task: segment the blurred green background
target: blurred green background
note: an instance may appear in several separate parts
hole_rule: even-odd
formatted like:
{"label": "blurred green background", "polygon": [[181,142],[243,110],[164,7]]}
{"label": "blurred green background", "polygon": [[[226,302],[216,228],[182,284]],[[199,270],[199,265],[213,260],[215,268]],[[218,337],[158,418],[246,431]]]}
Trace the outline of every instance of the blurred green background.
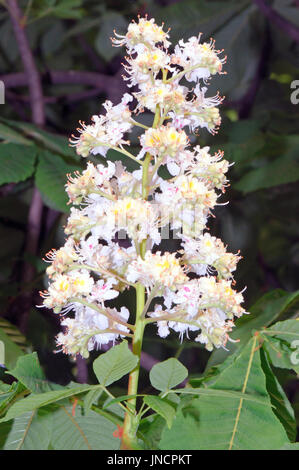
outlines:
{"label": "blurred green background", "polygon": [[[37,351],[50,380],[64,384],[73,379],[93,381],[90,365],[79,358],[75,361],[61,354],[54,354],[55,344],[54,337],[60,329],[58,316],[47,310],[35,308],[40,302],[38,291],[46,287],[44,255],[51,248],[57,248],[64,243],[63,227],[69,210],[64,189],[66,174],[86,166],[68,145],[68,137],[75,131],[79,120],[88,121],[92,115],[102,112],[101,104],[107,98],[117,103],[126,89],[121,76],[124,50],[111,47],[110,37],[115,29],[122,34],[130,20],[146,13],[171,29],[172,43],[203,32],[203,40],[215,39],[217,48],[224,49],[227,55],[226,74],[212,80],[208,95],[213,95],[219,90],[226,98],[221,108],[222,124],[218,135],[213,136],[204,130],[193,139],[194,143],[225,151],[225,158],[234,163],[229,172],[230,185],[223,199],[231,204],[218,207],[209,224],[212,234],[222,238],[234,253],[240,249],[243,257],[236,276],[238,290],[247,289],[244,295],[247,309],[265,293],[279,289],[292,292],[298,288],[299,266],[299,229],[296,219],[298,214],[299,146],[298,126],[299,108],[299,73],[299,1],[277,0],[271,2],[238,0],[213,1],[191,0],[178,1],[156,0],[137,1],[29,0],[19,2],[24,27],[42,84],[45,124],[41,129],[32,123],[32,108],[28,88],[28,78],[25,74],[10,16],[2,0],[0,10],[0,79],[5,83],[5,104],[0,105],[0,238],[0,339],[6,334],[21,347]],[[200,345],[186,341],[182,346],[176,336],[160,340],[154,327],[146,334],[143,364],[148,371],[154,361],[177,355],[195,374],[204,371],[209,355]],[[293,402],[296,386],[290,371],[279,374]],[[134,300],[128,292],[121,299],[134,309]],[[43,200],[42,208],[36,204],[37,187]],[[116,158],[110,151],[107,158]]]}

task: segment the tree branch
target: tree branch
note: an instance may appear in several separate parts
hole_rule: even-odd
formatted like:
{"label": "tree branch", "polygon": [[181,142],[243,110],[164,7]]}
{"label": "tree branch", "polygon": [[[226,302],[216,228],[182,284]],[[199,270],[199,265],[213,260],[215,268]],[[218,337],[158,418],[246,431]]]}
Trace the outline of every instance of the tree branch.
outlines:
{"label": "tree branch", "polygon": [[253,1],[267,18],[277,26],[295,41],[299,43],[299,29],[293,24],[285,19],[281,16],[274,10],[263,0],[253,0]]}
{"label": "tree branch", "polygon": [[[22,61],[29,90],[30,101],[32,117],[32,122],[39,126],[44,126],[45,122],[45,116],[42,87],[40,79],[25,31],[22,25],[22,13],[19,7],[17,0],[8,0],[7,7],[12,23],[14,32],[18,45]],[[33,194],[28,216],[27,227],[27,235],[25,245],[25,251],[30,254],[34,255],[37,253],[40,231],[43,206],[41,196],[37,188],[34,187]],[[21,320],[21,325],[22,332],[26,330],[27,321],[32,300],[32,293],[29,293],[24,300],[23,313]],[[36,269],[30,264],[25,262],[22,277],[22,283],[30,283],[34,277]]]}
{"label": "tree branch", "polygon": [[[92,88],[92,89],[79,92],[58,95],[56,96],[43,96],[44,104],[52,104],[61,103],[63,104],[68,103],[70,104],[82,101],[99,95],[99,88]],[[6,89],[5,98],[6,96],[7,100],[13,102],[14,104],[19,103],[30,103],[30,96],[26,95],[17,94],[13,92]],[[22,117],[23,120],[26,120],[25,117]]]}
{"label": "tree branch", "polygon": [[29,44],[27,36],[24,29],[21,25],[22,18],[22,14],[18,4],[17,0],[8,0],[7,4],[8,12],[9,12],[20,53],[21,58],[27,79],[29,90],[32,113],[32,121],[37,125],[43,126],[45,123],[45,118],[42,89],[40,79]]}
{"label": "tree branch", "polygon": [[268,25],[266,25],[260,57],[257,64],[255,74],[247,91],[238,103],[235,104],[238,109],[240,119],[245,119],[249,117],[252,108],[257,94],[262,81],[266,74],[271,42],[270,39],[269,29]]}
{"label": "tree branch", "polygon": [[[109,97],[111,99],[119,100],[123,93],[123,87],[124,87],[122,79],[116,75],[112,76],[94,72],[80,71],[61,71],[51,70],[42,75],[41,79],[45,84],[56,85],[64,84],[81,85],[91,86],[94,87],[93,92],[105,92]],[[4,83],[6,89],[28,86],[29,84],[27,73],[14,73],[12,74],[3,74],[0,78]]]}

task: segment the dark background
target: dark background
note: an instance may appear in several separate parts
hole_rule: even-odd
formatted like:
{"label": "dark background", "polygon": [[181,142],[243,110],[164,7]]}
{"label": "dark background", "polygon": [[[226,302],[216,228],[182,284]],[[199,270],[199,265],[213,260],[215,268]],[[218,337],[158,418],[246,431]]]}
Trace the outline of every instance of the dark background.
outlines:
{"label": "dark background", "polygon": [[[101,113],[101,103],[108,98],[117,104],[125,90],[122,65],[124,50],[111,47],[110,38],[114,28],[119,32],[124,32],[130,20],[146,13],[171,29],[172,43],[203,32],[203,40],[216,39],[216,48],[224,49],[229,58],[225,67],[227,74],[213,79],[207,96],[214,95],[218,90],[227,97],[221,107],[222,125],[218,135],[213,136],[203,129],[193,140],[202,146],[209,145],[214,150],[223,149],[227,160],[235,163],[228,172],[231,185],[222,201],[230,201],[229,206],[218,207],[209,223],[212,234],[222,238],[232,252],[240,250],[243,257],[236,275],[238,291],[248,286],[244,295],[247,309],[265,293],[274,289],[293,291],[298,287],[299,255],[299,229],[295,219],[298,214],[299,146],[298,125],[299,109],[299,93],[290,87],[292,82],[299,79],[299,2],[294,0],[276,0],[272,2],[239,0],[211,1],[186,0],[182,1],[109,1],[53,0],[9,1],[0,8],[0,79],[5,83],[5,104],[0,105],[0,238],[0,328],[23,348],[37,351],[49,379],[64,384],[72,380],[92,382],[91,361],[73,360],[61,354],[54,354],[55,344],[54,337],[60,329],[58,317],[48,310],[35,308],[40,302],[38,291],[46,287],[45,266],[41,259],[49,249],[64,244],[63,228],[69,211],[64,190],[66,174],[85,165],[68,146],[68,137],[75,131],[79,120],[89,121],[91,115]],[[142,363],[144,375],[156,361],[176,355],[196,374],[203,372],[209,355],[200,345],[187,341],[181,344],[175,335],[161,341],[154,327],[146,334]],[[293,402],[295,382],[291,372],[279,372],[279,376]],[[120,299],[134,309],[134,297],[128,293]],[[110,151],[108,158],[116,158]]]}

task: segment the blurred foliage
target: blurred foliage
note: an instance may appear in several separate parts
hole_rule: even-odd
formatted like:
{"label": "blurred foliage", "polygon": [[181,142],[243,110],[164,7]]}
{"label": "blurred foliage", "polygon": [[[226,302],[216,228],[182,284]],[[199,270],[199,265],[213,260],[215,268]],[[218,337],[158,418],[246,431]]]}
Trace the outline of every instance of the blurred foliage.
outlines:
{"label": "blurred foliage", "polygon": [[[66,140],[76,127],[79,120],[88,121],[91,115],[99,113],[104,99],[118,100],[124,90],[121,65],[123,50],[112,48],[109,39],[115,29],[122,33],[131,19],[146,13],[170,27],[173,42],[202,32],[203,41],[215,37],[217,47],[225,49],[228,59],[226,67],[227,74],[214,79],[210,88],[212,93],[218,90],[226,96],[221,112],[223,121],[219,134],[211,137],[205,130],[193,138],[202,146],[209,145],[213,150],[224,149],[226,159],[233,163],[229,175],[231,186],[221,201],[231,203],[215,210],[216,218],[210,221],[211,233],[222,238],[233,252],[240,250],[244,259],[240,263],[236,278],[239,291],[247,286],[245,296],[247,309],[264,294],[271,303],[298,289],[299,267],[299,228],[295,218],[298,213],[299,147],[298,124],[299,106],[291,103],[291,82],[298,77],[299,47],[288,34],[277,27],[263,15],[254,2],[243,0],[186,0],[182,1],[120,0],[27,0],[19,3],[24,13],[24,21],[36,62],[42,77],[47,123],[43,131],[30,124],[30,105],[25,81],[13,82],[13,74],[22,73],[22,64],[10,20],[4,6],[0,11],[0,78],[4,75],[6,86],[6,104],[1,106],[0,129],[0,194],[0,229],[2,241],[0,251],[0,295],[1,317],[16,325],[20,325],[23,311],[20,299],[27,292],[34,292],[26,335],[26,347],[37,351],[49,379],[65,385],[78,373],[72,360],[60,354],[54,355],[54,335],[59,331],[59,321],[53,313],[35,307],[39,302],[37,291],[45,285],[44,264],[40,260],[49,249],[63,244],[63,227],[68,209],[64,186],[67,174],[84,166]],[[209,354],[196,344],[186,342],[181,346],[175,336],[163,341],[156,336],[154,328],[150,328],[145,343],[145,351],[160,360],[176,354],[196,374],[205,370]],[[27,228],[27,220],[34,184],[40,190],[44,204],[39,243],[39,253],[31,257],[24,250]],[[270,3],[286,22],[299,25],[298,1],[276,0]],[[279,368],[279,378],[294,402],[296,396],[293,373]],[[34,266],[36,274],[30,285],[22,285],[21,276],[24,260]],[[268,325],[283,312],[293,316],[296,307],[285,299],[288,309],[277,310],[267,319]],[[15,359],[22,354],[22,345],[11,346],[10,359],[15,353]],[[125,293],[130,306],[134,309],[134,300]],[[89,363],[89,381],[95,379]],[[225,359],[213,357],[209,365]],[[115,159],[113,152],[108,152],[108,158]],[[261,314],[268,304],[262,304]]]}

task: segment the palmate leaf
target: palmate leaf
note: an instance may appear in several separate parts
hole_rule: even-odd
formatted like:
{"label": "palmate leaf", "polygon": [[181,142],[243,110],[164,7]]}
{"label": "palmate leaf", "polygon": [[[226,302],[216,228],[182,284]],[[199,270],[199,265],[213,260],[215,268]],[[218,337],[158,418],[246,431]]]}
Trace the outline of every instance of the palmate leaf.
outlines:
{"label": "palmate leaf", "polygon": [[150,372],[150,381],[153,387],[157,389],[164,392],[171,389],[181,383],[186,379],[188,375],[188,369],[175,358],[171,358],[167,360],[154,365]]}
{"label": "palmate leaf", "polygon": [[7,124],[0,123],[0,139],[2,139],[7,143],[11,143],[25,145],[31,145],[34,143],[22,136],[22,134],[16,131],[9,126],[5,125]]}
{"label": "palmate leaf", "polygon": [[120,443],[119,439],[113,437],[113,433],[117,426],[95,412],[90,411],[88,416],[83,415],[80,407],[75,408],[67,402],[59,405],[51,405],[40,409],[27,412],[19,416],[12,421],[1,424],[0,435],[0,449],[7,450],[45,450],[49,448],[53,450],[115,450],[119,448]]}
{"label": "palmate leaf", "polygon": [[0,417],[2,417],[6,412],[8,408],[14,401],[20,397],[22,397],[26,388],[19,382],[13,382],[12,384],[7,386],[7,384],[2,384],[1,388],[2,390],[5,386],[4,392],[0,391]]}
{"label": "palmate leaf", "polygon": [[63,212],[68,212],[67,202],[68,198],[64,188],[67,181],[67,174],[79,169],[81,168],[76,165],[66,163],[62,157],[48,151],[39,151],[39,160],[37,168],[35,180],[37,186],[40,191],[46,205],[56,210]]}
{"label": "palmate leaf", "polygon": [[[31,123],[11,120],[0,117],[1,126],[0,127],[0,139],[2,136],[1,129],[7,129],[8,134],[6,139],[13,143],[12,136],[18,136],[21,140],[15,143],[20,143],[30,145],[36,144],[39,148],[46,149],[57,154],[65,157],[76,162],[80,160],[80,158],[72,147],[69,146],[69,143],[66,137],[43,130]],[[3,124],[4,128],[1,127]]]}
{"label": "palmate leaf", "polygon": [[161,437],[162,432],[166,425],[165,419],[161,416],[157,414],[152,414],[143,419],[140,424],[139,429],[140,433],[146,438],[147,449],[154,450],[159,449],[159,444]]}
{"label": "palmate leaf", "polygon": [[104,13],[101,19],[101,23],[99,27],[99,31],[96,37],[95,42],[95,47],[100,56],[104,58],[107,62],[120,53],[116,48],[111,47],[111,44],[109,38],[112,36],[114,28],[120,34],[125,34],[127,27],[127,22],[125,18],[119,13],[114,11],[108,11]]}
{"label": "palmate leaf", "polygon": [[35,351],[34,353],[23,356],[19,358],[16,365],[14,369],[8,371],[7,373],[12,376],[19,380],[27,389],[34,393],[42,393],[50,391],[54,389],[63,389],[63,387],[52,383],[47,380],[40,366],[37,354]]}
{"label": "palmate leaf", "polygon": [[183,395],[194,396],[216,397],[221,399],[222,398],[226,398],[241,399],[247,401],[253,402],[264,405],[269,405],[268,399],[265,397],[261,397],[254,394],[249,394],[244,392],[239,392],[232,390],[215,389],[209,388],[188,388],[182,389],[172,390],[172,392]]}
{"label": "palmate leaf", "polygon": [[27,346],[28,347],[25,336],[22,334],[18,328],[7,320],[3,318],[0,318],[0,329],[16,344],[24,351],[26,351]]}
{"label": "palmate leaf", "polygon": [[114,437],[113,433],[116,429],[116,425],[98,414],[90,410],[88,415],[83,415],[80,407],[77,406],[74,413],[72,406],[62,406],[53,413],[53,421],[55,425],[52,430],[51,445],[53,450],[118,450],[120,445],[120,440]]}
{"label": "palmate leaf", "polygon": [[41,8],[42,2],[37,2],[37,9],[40,13],[36,15],[43,17],[46,9],[49,16],[55,16],[59,18],[68,19],[80,19],[84,14],[84,9],[79,7],[82,5],[82,0],[58,0],[54,1],[51,1],[51,6],[49,6]]}
{"label": "palmate leaf", "polygon": [[97,387],[93,385],[79,385],[73,388],[67,388],[65,387],[61,390],[53,391],[45,392],[47,393],[32,394],[25,398],[14,403],[9,409],[6,415],[0,421],[0,423],[13,419],[25,413],[48,405],[52,403],[55,403],[66,398],[74,396],[79,394],[93,389]]}
{"label": "palmate leaf", "polygon": [[233,2],[219,2],[221,1],[210,2],[207,0],[203,0],[199,2],[195,0],[186,0],[183,2],[175,2],[163,8],[159,7],[153,12],[158,24],[166,19],[171,26],[172,40],[177,43],[181,38],[186,36],[186,30],[190,36],[197,35],[200,30],[204,33],[204,37],[207,38],[212,34],[214,35],[219,29],[238,13],[244,6],[245,1]]}
{"label": "palmate leaf", "polygon": [[0,146],[0,160],[1,166],[0,181],[0,185],[13,182],[16,183],[24,181],[32,175],[34,171],[35,162],[37,154],[37,148],[32,145],[18,145],[13,143],[7,144],[2,143]]}
{"label": "palmate leaf", "polygon": [[292,369],[299,375],[299,320],[292,320],[286,320],[275,324],[261,333],[264,340],[263,346],[266,350],[273,365],[282,368]]}
{"label": "palmate leaf", "polygon": [[0,318],[0,341],[2,341],[4,345],[4,361],[7,368],[14,367],[18,358],[24,354],[23,348],[25,344],[26,340],[21,334],[18,329],[5,320]]}
{"label": "palmate leaf", "polygon": [[280,449],[278,450],[299,450],[299,443],[287,443]]}
{"label": "palmate leaf", "polygon": [[31,123],[16,122],[15,125],[21,129],[25,135],[31,138],[38,145],[56,154],[64,156],[69,158],[70,160],[79,161],[80,157],[76,153],[73,148],[69,146],[69,143],[67,138],[63,136],[51,133],[39,128]]}
{"label": "palmate leaf", "polygon": [[240,398],[208,397],[202,396],[193,400],[189,406],[180,410],[175,419],[171,430],[163,430],[160,449],[177,449],[224,450],[239,449],[243,450],[280,449],[288,440],[286,433],[282,425],[272,410],[266,386],[265,376],[261,367],[260,356],[257,337],[255,335],[234,361],[230,361],[229,365],[221,372],[213,384],[207,387],[212,390],[218,389],[249,394],[264,399],[268,403],[258,403]]}
{"label": "palmate leaf", "polygon": [[168,427],[170,429],[175,415],[175,410],[174,406],[170,404],[167,400],[163,399],[160,397],[152,395],[146,395],[143,400],[145,404],[149,406],[151,408],[157,413],[165,419]]}
{"label": "palmate leaf", "polygon": [[275,323],[270,329],[265,330],[264,334],[273,336],[290,344],[295,341],[299,341],[299,319],[292,319],[279,322]]}
{"label": "palmate leaf", "polygon": [[286,159],[285,157],[281,157],[272,164],[266,165],[265,167],[254,170],[245,175],[238,183],[234,185],[235,188],[246,193],[283,184],[295,182],[299,180],[299,165],[291,159]]}
{"label": "palmate leaf", "polygon": [[228,343],[228,350],[224,350],[223,348],[219,348],[212,353],[207,365],[206,370],[213,366],[221,363],[231,354],[239,350],[246,345],[252,336],[252,333],[257,330],[262,330],[280,317],[292,308],[292,306],[298,303],[299,297],[299,291],[297,291],[292,293],[277,289],[276,290],[269,292],[263,296],[249,309],[250,315],[246,315],[236,321],[236,327],[230,335],[231,338],[239,341],[235,343]]}
{"label": "palmate leaf", "polygon": [[[299,352],[298,348],[294,349],[291,348],[290,345],[285,342],[275,338],[269,336],[263,335],[264,340],[263,347],[267,352],[270,360],[273,366],[281,368],[294,370],[299,375]],[[297,344],[299,347],[299,340]]]}
{"label": "palmate leaf", "polygon": [[84,397],[84,413],[87,414],[88,414],[89,411],[94,403],[96,403],[102,394],[103,393],[103,389],[101,388],[96,388],[94,389],[87,392],[87,393]]}
{"label": "palmate leaf", "polygon": [[49,409],[41,409],[39,410],[33,410],[22,415],[11,421],[1,424],[0,439],[0,448],[3,450],[47,450],[50,442],[52,427],[52,417]]}
{"label": "palmate leaf", "polygon": [[2,381],[0,381],[0,397],[4,394],[5,394],[9,391],[11,387],[10,385],[5,383]]}
{"label": "palmate leaf", "polygon": [[134,369],[138,362],[138,357],[131,352],[126,341],[123,341],[120,345],[115,346],[105,353],[99,356],[93,363],[93,368],[96,376],[100,384],[104,386],[107,386],[118,380],[130,372]]}
{"label": "palmate leaf", "polygon": [[261,347],[261,363],[266,379],[266,387],[268,392],[276,415],[283,425],[285,429],[290,440],[293,441],[296,439],[296,433],[297,433],[295,416],[294,411],[283,389],[274,374],[272,370],[265,351]]}

